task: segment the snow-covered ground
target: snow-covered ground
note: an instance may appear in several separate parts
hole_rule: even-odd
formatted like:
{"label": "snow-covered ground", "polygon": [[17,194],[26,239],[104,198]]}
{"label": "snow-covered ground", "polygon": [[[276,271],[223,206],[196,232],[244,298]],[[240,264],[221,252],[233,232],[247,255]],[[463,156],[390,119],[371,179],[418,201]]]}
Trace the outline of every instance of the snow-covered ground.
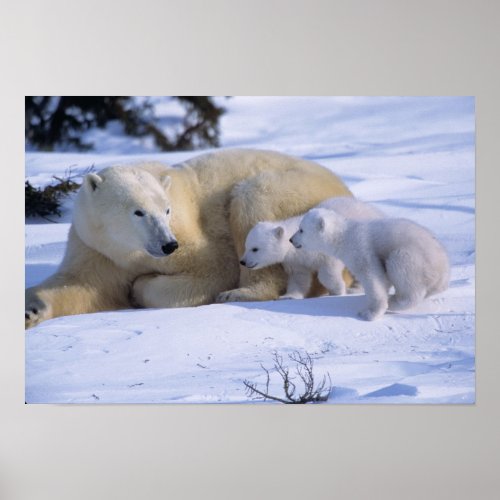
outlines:
{"label": "snow-covered ground", "polygon": [[[148,403],[235,403],[254,402],[245,392],[245,378],[263,388],[267,378],[261,366],[273,368],[272,352],[278,351],[293,371],[286,355],[296,350],[312,354],[317,380],[329,372],[333,387],[328,403],[472,403],[475,399],[475,281],[474,100],[466,97],[382,98],[239,97],[220,101],[228,109],[221,122],[221,142],[224,147],[251,147],[273,149],[317,161],[339,174],[357,197],[373,203],[389,215],[413,219],[434,231],[448,250],[453,270],[449,290],[424,302],[412,311],[387,315],[375,322],[364,322],[355,318],[364,301],[363,294],[292,301],[217,304],[185,309],[119,311],[59,318],[44,323],[26,332],[26,402],[105,403],[121,402]],[[116,125],[91,134],[98,151],[89,153],[26,153],[26,176],[34,185],[44,185],[68,169],[80,173],[93,165],[97,170],[112,163],[148,159],[174,163],[201,152],[161,154],[154,151],[150,142],[125,138]],[[33,286],[55,271],[63,255],[71,216],[72,199],[68,199],[59,223],[36,220],[26,220],[26,286]],[[270,393],[282,396],[281,378],[271,370]],[[168,115],[171,105],[158,106],[159,113]]]}

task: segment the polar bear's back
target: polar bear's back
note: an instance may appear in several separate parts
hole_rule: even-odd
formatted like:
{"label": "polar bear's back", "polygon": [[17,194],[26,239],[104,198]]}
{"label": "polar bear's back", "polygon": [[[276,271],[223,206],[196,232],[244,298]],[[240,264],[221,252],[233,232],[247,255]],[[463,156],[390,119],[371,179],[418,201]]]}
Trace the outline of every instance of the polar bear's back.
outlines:
{"label": "polar bear's back", "polygon": [[429,295],[443,290],[447,287],[450,272],[448,256],[444,247],[431,231],[416,223],[407,219],[387,219],[375,220],[368,223],[358,222],[369,230],[369,237],[377,254],[384,259],[391,259],[395,252],[406,252],[417,265],[413,268],[415,272],[423,273],[421,277],[427,284]]}
{"label": "polar bear's back", "polygon": [[369,221],[360,221],[356,224],[360,227],[364,226],[368,229],[369,237],[374,244],[377,251],[384,255],[390,252],[395,248],[407,246],[412,246],[421,248],[424,252],[426,248],[438,248],[444,252],[444,248],[431,231],[415,222],[408,219],[400,218],[384,218],[384,219]]}
{"label": "polar bear's back", "polygon": [[175,166],[190,169],[204,186],[214,185],[220,189],[239,182],[249,177],[260,173],[277,174],[282,181],[282,185],[287,182],[287,178],[297,173],[302,176],[313,175],[319,178],[328,185],[335,184],[339,195],[347,196],[352,195],[339,178],[328,169],[314,162],[271,151],[246,149],[227,149],[201,155]]}
{"label": "polar bear's back", "polygon": [[341,197],[330,198],[320,203],[316,208],[321,208],[333,210],[342,216],[348,219],[359,220],[367,220],[385,217],[384,213],[372,205],[358,200],[356,198],[343,196]]}

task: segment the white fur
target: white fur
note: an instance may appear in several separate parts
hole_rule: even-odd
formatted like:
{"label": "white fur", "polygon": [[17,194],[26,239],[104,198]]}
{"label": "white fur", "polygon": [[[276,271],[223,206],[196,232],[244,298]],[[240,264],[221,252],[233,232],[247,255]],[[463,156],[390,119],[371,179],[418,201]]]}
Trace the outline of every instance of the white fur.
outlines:
{"label": "white fur", "polygon": [[158,258],[166,257],[162,247],[177,242],[170,228],[171,207],[168,193],[170,185],[170,177],[166,175],[157,180],[152,174],[144,170],[132,169],[127,170],[110,167],[97,174],[88,174],[76,199],[73,222],[75,228],[83,242],[91,248],[99,251],[122,267],[128,267],[132,257],[142,258],[146,255]]}
{"label": "white fur", "polygon": [[254,226],[247,236],[245,250],[241,263],[250,269],[259,269],[276,264],[282,264],[288,276],[287,292],[279,298],[300,299],[307,295],[312,283],[312,273],[316,271],[322,276],[321,283],[333,294],[340,294],[345,293],[345,285],[342,279],[342,272],[343,266],[337,259],[314,252],[299,251],[290,244],[289,240],[292,235],[298,229],[301,216],[280,221],[272,222],[260,222]]}
{"label": "white fur", "polygon": [[[247,232],[260,220],[284,219],[302,213],[329,197],[350,195],[349,189],[331,171],[312,162],[273,152],[238,149],[218,151],[194,157],[181,164],[171,167],[158,163],[146,163],[108,167],[95,174],[88,174],[78,195],[64,259],[57,272],[38,285],[27,289],[25,297],[25,326],[29,328],[45,320],[59,316],[129,308],[133,305],[162,308],[192,306],[217,302],[275,299],[285,291],[286,275],[280,265],[252,272],[238,264]],[[166,213],[170,206],[172,215]]]}
{"label": "white fur", "polygon": [[[297,250],[289,241],[292,235],[298,230],[302,215],[284,220],[271,222],[267,221],[256,224],[247,235],[245,246],[245,252],[241,259],[241,264],[250,269],[260,269],[275,264],[282,264],[288,276],[287,292],[279,298],[284,299],[297,299],[304,298],[310,289],[314,272],[317,272],[320,283],[333,295],[342,295],[346,293],[346,288],[342,275],[344,264],[337,258],[314,251]],[[371,206],[361,202],[351,197],[334,197],[326,200],[316,206],[333,210],[347,217],[359,220],[383,217],[383,213]]]}
{"label": "white fur", "polygon": [[384,213],[372,205],[361,201],[352,197],[343,196],[341,197],[336,197],[325,200],[314,207],[315,208],[322,208],[332,210],[346,218],[354,220],[367,220],[385,217]]}
{"label": "white fur", "polygon": [[[368,299],[368,308],[358,313],[362,319],[373,320],[384,314],[387,309],[395,311],[410,308],[429,296],[446,290],[449,280],[449,264],[447,255],[443,247],[428,230],[410,220],[385,218],[367,221],[359,221],[349,220],[333,211],[324,209],[312,209],[302,219],[299,230],[291,239],[295,247],[310,251],[318,251],[340,258],[360,281],[364,288]],[[388,293],[391,284],[395,289],[395,294],[389,298]]]}

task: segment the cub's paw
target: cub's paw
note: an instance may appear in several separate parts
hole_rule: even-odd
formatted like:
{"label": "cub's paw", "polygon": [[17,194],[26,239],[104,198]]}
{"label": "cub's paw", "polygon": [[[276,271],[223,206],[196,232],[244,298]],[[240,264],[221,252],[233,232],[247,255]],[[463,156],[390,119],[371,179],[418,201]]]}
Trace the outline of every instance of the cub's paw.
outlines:
{"label": "cub's paw", "polygon": [[279,297],[278,300],[288,300],[299,299],[303,299],[304,297],[303,295],[297,294],[286,294]]}
{"label": "cub's paw", "polygon": [[359,312],[358,315],[359,318],[366,321],[371,321],[375,320],[379,318],[383,315],[384,311],[370,309],[366,309]]}
{"label": "cub's paw", "polygon": [[411,307],[411,302],[409,298],[402,297],[398,296],[391,296],[389,299],[389,309],[393,311],[399,311],[407,309]]}
{"label": "cub's paw", "polygon": [[27,297],[25,305],[25,329],[27,329],[35,326],[41,322],[49,318],[49,314],[47,305],[43,301],[37,297]]}
{"label": "cub's paw", "polygon": [[346,286],[344,282],[342,282],[335,286],[330,288],[328,291],[330,295],[338,296],[345,295],[346,293]]}

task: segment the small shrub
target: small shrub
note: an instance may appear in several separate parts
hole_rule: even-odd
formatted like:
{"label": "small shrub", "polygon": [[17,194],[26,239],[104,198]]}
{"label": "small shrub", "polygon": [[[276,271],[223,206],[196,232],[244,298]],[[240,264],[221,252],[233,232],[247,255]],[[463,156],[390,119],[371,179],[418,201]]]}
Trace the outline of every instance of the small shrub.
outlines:
{"label": "small shrub", "polygon": [[42,190],[42,189],[33,187],[27,179],[25,185],[25,217],[32,217],[39,216],[44,218],[50,215],[54,215],[61,216],[59,208],[60,206],[59,196],[56,190],[46,188]]}
{"label": "small shrub", "polygon": [[[80,184],[74,179],[81,176],[71,172],[70,168],[63,177],[53,176],[57,183],[52,185],[47,186],[43,189],[34,187],[27,179],[25,182],[25,217],[38,217],[46,218],[53,215],[61,216],[60,207],[62,198],[79,189]],[[93,167],[86,169],[83,175],[93,170]]]}
{"label": "small shrub", "polygon": [[[246,388],[247,395],[255,399],[272,400],[287,404],[305,404],[311,402],[323,402],[327,400],[332,390],[331,379],[329,373],[324,376],[320,383],[316,384],[314,376],[314,363],[310,354],[306,352],[302,355],[299,351],[295,351],[287,356],[295,365],[294,371],[296,375],[292,377],[289,367],[284,365],[283,357],[275,351],[273,353],[274,369],[280,376],[283,381],[283,385],[284,397],[269,394],[270,371],[261,365],[262,368],[266,373],[267,380],[265,390],[258,389],[257,384],[246,380],[243,382]],[[298,392],[296,383],[292,382],[297,378],[301,380],[303,387],[303,392]]]}

